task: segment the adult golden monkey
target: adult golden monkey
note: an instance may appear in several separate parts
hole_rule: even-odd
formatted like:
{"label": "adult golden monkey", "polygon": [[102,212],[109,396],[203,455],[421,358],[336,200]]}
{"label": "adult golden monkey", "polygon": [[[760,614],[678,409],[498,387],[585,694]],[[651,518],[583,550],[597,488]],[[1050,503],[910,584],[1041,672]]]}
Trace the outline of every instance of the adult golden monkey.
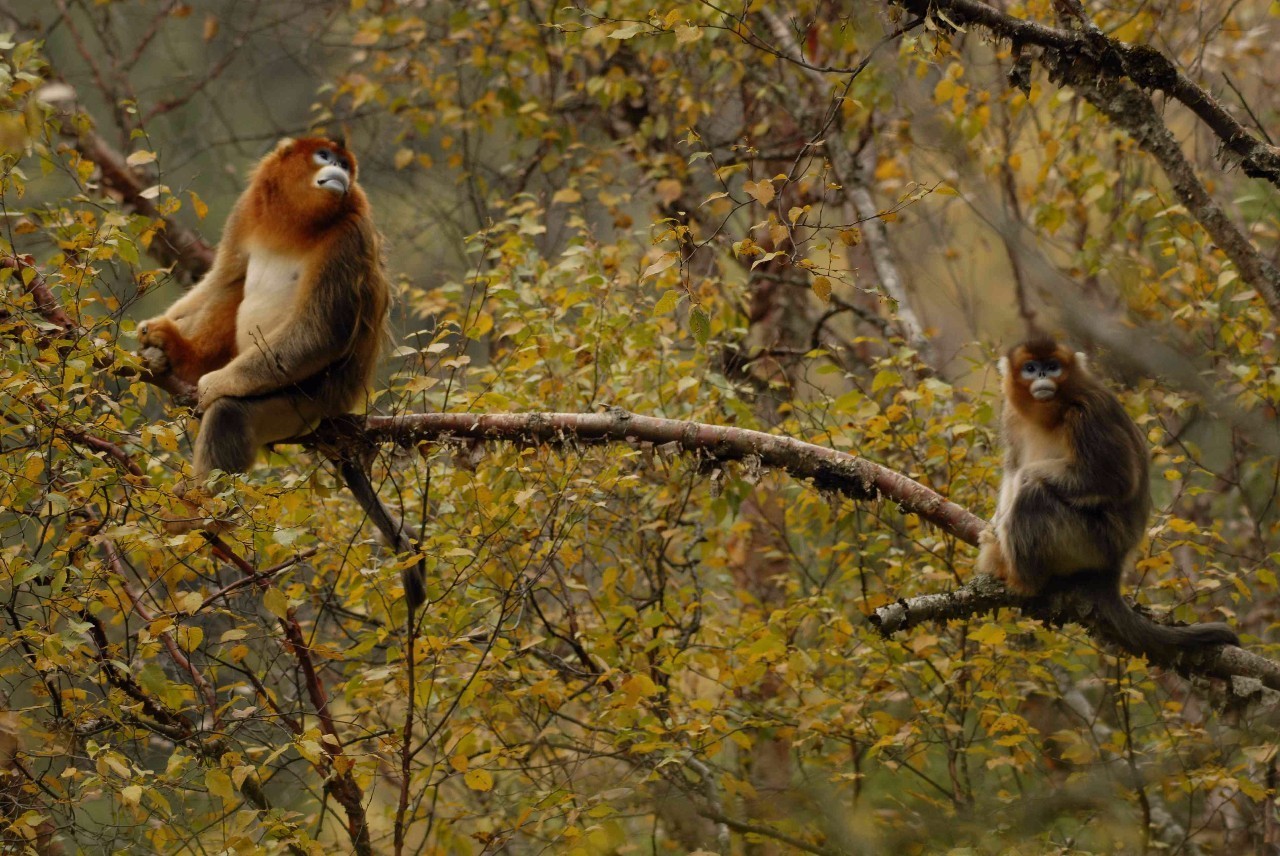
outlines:
{"label": "adult golden monkey", "polygon": [[390,293],[379,255],[379,241],[364,194],[356,183],[356,161],[341,145],[324,139],[283,140],[260,162],[228,220],[211,269],[194,288],[160,316],[139,324],[138,335],[149,370],[168,372],[198,386],[198,411],[204,414],[195,446],[194,474],[203,480],[213,469],[236,473],[248,469],[261,446],[308,431],[320,418],[348,412],[364,397],[382,344]]}
{"label": "adult golden monkey", "polygon": [[[210,271],[163,315],[138,325],[142,356],[153,373],[170,373],[196,386],[201,424],[195,443],[194,473],[202,484],[212,471],[239,472],[248,469],[262,446],[307,432],[321,419],[351,411],[365,397],[385,335],[390,291],[380,257],[380,244],[367,199],[356,182],[357,160],[341,145],[323,138],[284,139],[259,164],[229,217]],[[414,607],[424,598],[421,576],[405,572],[406,595]],[[357,466],[342,468],[347,481],[367,480]]]}
{"label": "adult golden monkey", "polygon": [[1001,364],[1005,399],[1003,425],[1006,450],[1001,489],[992,530],[984,531],[976,569],[1003,580],[1011,590],[1026,595],[1041,594],[1054,578],[1068,578],[1065,586],[1085,592],[1095,603],[1097,614],[1128,647],[1168,660],[1185,649],[1218,644],[1240,644],[1235,632],[1221,622],[1176,628],[1157,625],[1132,610],[1119,595],[1122,572],[1132,564],[1149,518],[1148,452],[1144,437],[1115,396],[1089,372],[1084,357],[1048,338],[1037,338],[1012,348]]}

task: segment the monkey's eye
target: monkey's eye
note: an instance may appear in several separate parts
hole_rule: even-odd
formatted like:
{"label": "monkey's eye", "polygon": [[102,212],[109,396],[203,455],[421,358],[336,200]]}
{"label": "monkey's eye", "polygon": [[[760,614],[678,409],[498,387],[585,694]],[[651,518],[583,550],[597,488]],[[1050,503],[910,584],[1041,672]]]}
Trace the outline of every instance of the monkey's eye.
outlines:
{"label": "monkey's eye", "polygon": [[324,149],[318,149],[313,156],[313,161],[318,165],[324,165],[332,163],[334,160],[334,155],[330,150]]}
{"label": "monkey's eye", "polygon": [[1060,363],[1055,360],[1049,360],[1044,363],[1042,367],[1043,372],[1046,376],[1055,377],[1061,374],[1062,369]]}
{"label": "monkey's eye", "polygon": [[1021,375],[1026,378],[1032,378],[1036,377],[1039,371],[1039,366],[1037,362],[1033,360],[1029,360],[1022,365],[1021,371]]}

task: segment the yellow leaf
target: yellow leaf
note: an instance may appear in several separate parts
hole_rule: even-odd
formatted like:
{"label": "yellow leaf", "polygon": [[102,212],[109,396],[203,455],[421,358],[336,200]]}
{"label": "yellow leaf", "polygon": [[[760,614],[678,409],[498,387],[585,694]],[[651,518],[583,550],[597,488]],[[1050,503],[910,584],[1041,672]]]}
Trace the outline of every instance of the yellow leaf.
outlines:
{"label": "yellow leaf", "polygon": [[488,791],[492,789],[493,785],[493,780],[491,774],[482,769],[474,769],[465,773],[464,777],[464,781],[470,789],[478,791]]}
{"label": "yellow leaf", "polygon": [[830,280],[824,276],[820,276],[813,279],[812,288],[816,296],[824,302],[829,302],[832,291]]}
{"label": "yellow leaf", "polygon": [[469,759],[467,755],[459,753],[453,756],[449,759],[449,763],[454,770],[460,772],[467,772],[469,765]]}
{"label": "yellow leaf", "polygon": [[770,237],[775,250],[782,249],[782,244],[789,239],[789,230],[782,224],[775,223],[769,227]]}
{"label": "yellow leaf", "polygon": [[673,250],[664,254],[655,262],[647,267],[644,271],[641,276],[642,281],[663,271],[674,265],[679,259],[678,253]]}
{"label": "yellow leaf", "polygon": [[641,22],[633,22],[619,27],[609,34],[609,38],[613,39],[622,40],[629,39],[640,33],[648,30],[648,24]]}
{"label": "yellow leaf", "polygon": [[126,159],[126,163],[130,166],[138,166],[156,161],[156,156],[154,152],[148,151],[138,151],[130,154]]}
{"label": "yellow leaf", "polygon": [[676,289],[670,289],[665,291],[662,297],[655,306],[653,312],[654,315],[660,315],[667,314],[675,310],[678,303],[684,292]]}
{"label": "yellow leaf", "polygon": [[397,170],[403,169],[412,162],[414,155],[413,151],[407,148],[401,148],[396,153],[394,157],[394,165]]}
{"label": "yellow leaf", "polygon": [[206,772],[205,783],[210,794],[229,800],[235,798],[235,790],[231,779],[226,773],[219,769],[211,769]]}
{"label": "yellow leaf", "polygon": [[174,596],[174,601],[175,605],[178,610],[184,613],[193,614],[200,609],[203,604],[204,598],[198,591],[188,591]]}
{"label": "yellow leaf", "polygon": [[658,691],[658,687],[648,676],[637,674],[623,682],[620,688],[625,694],[633,699],[654,696]]}
{"label": "yellow leaf", "polygon": [[182,626],[177,629],[177,639],[180,646],[185,651],[190,652],[199,647],[203,639],[203,629],[197,626]]}
{"label": "yellow leaf", "polygon": [[992,646],[1003,643],[1007,635],[1004,629],[995,624],[989,624],[975,630],[970,634],[970,638],[979,643]]}
{"label": "yellow leaf", "polygon": [[581,195],[577,190],[570,188],[564,188],[553,194],[552,203],[574,203],[580,201]]}
{"label": "yellow leaf", "polygon": [[692,25],[675,27],[675,31],[677,44],[683,45],[697,40],[702,37],[702,32],[701,28]]}
{"label": "yellow leaf", "polygon": [[263,600],[263,604],[270,613],[281,619],[286,618],[288,613],[288,600],[284,593],[278,588],[272,587],[265,594]]}
{"label": "yellow leaf", "polygon": [[198,195],[193,191],[188,191],[194,209],[198,219],[204,219],[208,212],[208,207]]}
{"label": "yellow leaf", "polygon": [[121,798],[125,805],[132,806],[138,806],[142,795],[142,787],[137,785],[131,785],[122,789],[120,793]]}
{"label": "yellow leaf", "polygon": [[775,189],[771,181],[767,179],[762,179],[756,183],[749,181],[744,183],[744,190],[761,204],[766,205],[772,202],[776,195]]}

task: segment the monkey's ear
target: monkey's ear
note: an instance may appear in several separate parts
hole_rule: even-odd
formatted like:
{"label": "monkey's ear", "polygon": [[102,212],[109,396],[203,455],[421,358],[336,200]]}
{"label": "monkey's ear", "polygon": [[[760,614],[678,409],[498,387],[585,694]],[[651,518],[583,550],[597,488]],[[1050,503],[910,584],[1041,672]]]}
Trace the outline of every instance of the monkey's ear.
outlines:
{"label": "monkey's ear", "polygon": [[295,141],[293,138],[285,137],[278,141],[274,148],[274,152],[282,152],[291,146],[292,146]]}
{"label": "monkey's ear", "polygon": [[1003,356],[999,358],[997,365],[1000,376],[1003,378],[1007,376],[1009,372],[1009,362],[1007,357]]}
{"label": "monkey's ear", "polygon": [[1090,370],[1089,362],[1087,356],[1084,352],[1075,352],[1074,357],[1075,361],[1080,369],[1086,371]]}

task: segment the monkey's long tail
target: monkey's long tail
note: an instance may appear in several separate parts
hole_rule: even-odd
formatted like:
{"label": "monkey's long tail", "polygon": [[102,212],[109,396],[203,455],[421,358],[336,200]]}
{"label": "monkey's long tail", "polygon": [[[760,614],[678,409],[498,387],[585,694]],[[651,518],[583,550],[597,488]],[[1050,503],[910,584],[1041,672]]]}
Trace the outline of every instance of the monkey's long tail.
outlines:
{"label": "monkey's long tail", "polygon": [[[368,474],[359,463],[350,459],[340,459],[338,463],[340,472],[349,489],[366,512],[375,526],[387,540],[388,544],[401,553],[412,553],[418,551],[406,534],[403,522],[387,508],[371,484]],[[418,561],[402,570],[402,579],[411,620],[414,613],[426,600],[426,572],[425,557],[419,552]]]}
{"label": "monkey's long tail", "polygon": [[1172,663],[1180,653],[1210,645],[1240,645],[1239,638],[1229,626],[1223,623],[1202,623],[1189,626],[1172,627],[1157,624],[1132,609],[1123,599],[1113,584],[1096,586],[1092,592],[1099,617],[1108,625],[1118,642],[1130,652],[1164,664]]}

